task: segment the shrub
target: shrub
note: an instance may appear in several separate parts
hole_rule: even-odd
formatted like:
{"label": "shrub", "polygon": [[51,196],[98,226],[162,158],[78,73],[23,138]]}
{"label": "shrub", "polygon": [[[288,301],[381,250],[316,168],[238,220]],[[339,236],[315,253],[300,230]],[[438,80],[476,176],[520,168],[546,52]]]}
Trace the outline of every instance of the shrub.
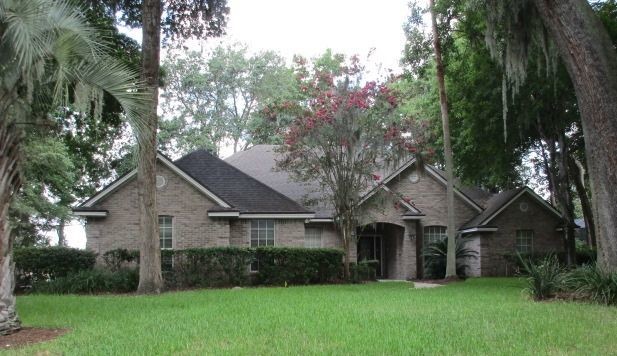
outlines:
{"label": "shrub", "polygon": [[[446,273],[447,255],[447,238],[446,238],[430,244],[423,251],[425,274],[427,278],[444,278]],[[456,261],[456,272],[458,277],[465,278],[468,265],[462,262],[464,259],[471,258],[477,258],[477,254],[476,251],[466,248],[463,240],[457,238],[455,251]]]}
{"label": "shrub", "polygon": [[564,280],[564,270],[555,255],[549,255],[536,263],[519,255],[520,263],[524,268],[520,271],[526,275],[526,286],[525,290],[536,300],[544,300],[553,297],[556,293],[562,289]]}
{"label": "shrub", "polygon": [[578,298],[587,299],[597,303],[608,305],[617,305],[617,272],[607,272],[596,265],[586,265],[569,272],[566,278],[566,285],[569,291],[572,291]]}
{"label": "shrub", "polygon": [[343,252],[337,249],[319,248],[314,249],[304,248],[272,247],[260,247],[255,250],[258,263],[258,272],[257,279],[259,283],[268,284],[295,284],[326,283],[337,279],[339,275],[343,256]]}
{"label": "shrub", "polygon": [[597,257],[597,251],[588,245],[580,241],[581,240],[576,240],[576,262],[578,265],[582,265],[595,264]]}
{"label": "shrub", "polygon": [[206,287],[241,285],[247,284],[248,279],[248,266],[253,261],[255,253],[253,249],[238,247],[215,247],[211,248],[195,248],[180,250],[162,250],[162,259],[163,275],[168,286],[179,288]]}
{"label": "shrub", "polygon": [[122,248],[117,248],[119,249],[110,250],[104,253],[102,257],[106,265],[110,270],[114,271],[118,270],[127,264],[134,262],[139,263],[139,257],[140,255],[138,250],[129,250]]}
{"label": "shrub", "polygon": [[100,269],[84,270],[69,274],[49,281],[41,280],[33,284],[33,292],[47,294],[82,294],[105,293],[123,293],[134,292],[137,288],[139,280],[139,273],[137,268],[130,269],[121,269],[113,272],[109,270]]}
{"label": "shrub", "polygon": [[17,276],[17,286],[20,287],[28,286],[35,282],[42,280],[48,280],[66,276],[70,274],[85,270],[90,270],[94,267],[97,255],[92,251],[61,247],[27,247],[14,249],[14,258],[16,266]]}
{"label": "shrub", "polygon": [[357,263],[351,263],[350,266],[351,283],[359,283],[365,281],[376,281],[376,271],[379,261],[371,260],[364,260]]}

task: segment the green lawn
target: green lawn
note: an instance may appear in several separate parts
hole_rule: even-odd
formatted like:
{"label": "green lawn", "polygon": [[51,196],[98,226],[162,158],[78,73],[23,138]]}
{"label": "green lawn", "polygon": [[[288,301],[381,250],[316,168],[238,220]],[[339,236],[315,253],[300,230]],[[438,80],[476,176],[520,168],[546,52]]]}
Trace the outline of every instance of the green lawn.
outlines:
{"label": "green lawn", "polygon": [[434,289],[413,290],[408,283],[375,283],[364,285],[345,285],[279,288],[251,288],[240,290],[211,290],[171,293],[153,297],[121,296],[27,296],[18,298],[18,310],[26,326],[69,327],[71,332],[54,341],[8,352],[30,354],[47,350],[52,354],[186,354],[415,354],[420,353],[463,354],[609,354],[617,352],[617,308],[562,302],[538,303],[530,301],[522,294],[520,281],[513,279],[473,279],[465,282]]}

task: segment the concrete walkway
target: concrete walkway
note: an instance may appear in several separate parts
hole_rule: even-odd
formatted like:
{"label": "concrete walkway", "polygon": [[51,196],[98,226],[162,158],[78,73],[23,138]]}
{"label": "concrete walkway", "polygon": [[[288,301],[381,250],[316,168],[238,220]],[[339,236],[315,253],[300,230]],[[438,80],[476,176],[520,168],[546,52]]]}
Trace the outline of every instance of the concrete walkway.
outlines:
{"label": "concrete walkway", "polygon": [[442,284],[426,283],[418,282],[414,282],[414,287],[415,289],[430,288],[440,287],[444,286]]}

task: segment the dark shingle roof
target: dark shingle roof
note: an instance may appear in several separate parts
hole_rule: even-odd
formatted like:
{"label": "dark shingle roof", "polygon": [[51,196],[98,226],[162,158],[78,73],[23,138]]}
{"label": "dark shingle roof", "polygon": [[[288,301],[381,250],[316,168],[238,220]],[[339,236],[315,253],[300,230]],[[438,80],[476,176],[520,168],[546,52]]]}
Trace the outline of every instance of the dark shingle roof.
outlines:
{"label": "dark shingle roof", "polygon": [[291,178],[288,172],[276,169],[276,160],[279,154],[275,150],[277,146],[273,145],[256,145],[245,151],[238,152],[231,156],[225,159],[226,162],[284,195],[314,211],[315,211],[315,218],[331,218],[333,213],[333,209],[321,201],[316,204],[307,204],[307,202],[316,200],[322,197],[319,184],[315,183],[303,183],[295,181]]}
{"label": "dark shingle roof", "polygon": [[486,209],[463,225],[460,229],[465,229],[480,226],[481,223],[500,209],[519,193],[525,189],[525,187],[522,187],[502,192],[498,194],[493,195],[486,203]]}
{"label": "dark shingle roof", "polygon": [[215,156],[204,150],[199,150],[186,155],[173,163],[215,194],[243,213],[309,213],[311,212],[291,199],[276,191]]}

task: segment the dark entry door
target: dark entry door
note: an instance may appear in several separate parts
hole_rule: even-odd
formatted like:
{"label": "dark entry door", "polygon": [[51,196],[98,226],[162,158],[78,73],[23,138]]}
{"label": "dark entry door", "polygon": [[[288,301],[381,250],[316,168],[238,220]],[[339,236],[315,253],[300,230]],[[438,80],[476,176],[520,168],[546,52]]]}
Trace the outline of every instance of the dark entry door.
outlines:
{"label": "dark entry door", "polygon": [[378,262],[376,270],[376,274],[378,278],[386,278],[385,263],[385,258],[384,243],[383,236],[379,235],[363,235],[359,237],[358,246],[358,262],[365,260],[374,260]]}

